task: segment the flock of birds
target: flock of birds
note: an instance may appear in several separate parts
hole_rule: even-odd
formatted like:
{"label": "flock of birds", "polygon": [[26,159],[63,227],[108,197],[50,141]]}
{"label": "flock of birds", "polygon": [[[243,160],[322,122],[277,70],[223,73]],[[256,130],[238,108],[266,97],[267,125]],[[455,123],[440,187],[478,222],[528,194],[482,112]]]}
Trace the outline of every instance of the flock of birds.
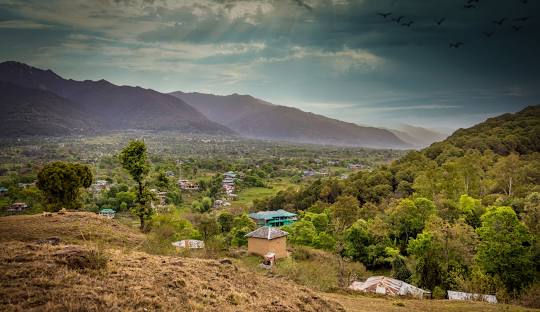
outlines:
{"label": "flock of birds", "polygon": [[[506,17],[497,20],[493,20],[490,22],[498,27],[501,27],[506,24],[513,22],[512,29],[517,32],[521,31],[524,27],[524,23],[534,17],[531,16],[524,16],[511,19]],[[410,27],[416,22],[412,20],[405,21],[405,16],[397,16],[393,18],[390,16],[394,16],[392,12],[380,12],[376,14],[385,19],[391,18],[391,21],[396,23],[404,27]],[[463,6],[463,9],[475,9],[479,4],[481,0],[467,0]],[[459,48],[466,44],[460,40],[456,42],[449,42],[449,48]],[[443,17],[438,20],[434,21],[434,25],[441,27],[447,18]],[[492,37],[495,33],[495,31],[485,31],[481,33],[488,38]],[[527,4],[529,0],[518,0],[523,4]]]}

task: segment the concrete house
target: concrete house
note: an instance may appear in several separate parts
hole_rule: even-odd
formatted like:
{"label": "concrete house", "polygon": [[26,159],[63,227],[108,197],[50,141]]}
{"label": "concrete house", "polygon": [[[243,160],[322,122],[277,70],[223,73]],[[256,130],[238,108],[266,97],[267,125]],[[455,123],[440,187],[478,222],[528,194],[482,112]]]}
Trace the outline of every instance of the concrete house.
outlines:
{"label": "concrete house", "polygon": [[248,239],[248,253],[257,255],[264,256],[270,253],[274,253],[276,259],[288,257],[286,246],[287,237],[288,233],[279,229],[267,226],[263,226],[245,235]]}
{"label": "concrete house", "polygon": [[289,212],[282,209],[275,211],[261,211],[254,213],[250,213],[249,216],[252,219],[260,226],[269,226],[278,227],[291,224],[297,221],[297,214]]}

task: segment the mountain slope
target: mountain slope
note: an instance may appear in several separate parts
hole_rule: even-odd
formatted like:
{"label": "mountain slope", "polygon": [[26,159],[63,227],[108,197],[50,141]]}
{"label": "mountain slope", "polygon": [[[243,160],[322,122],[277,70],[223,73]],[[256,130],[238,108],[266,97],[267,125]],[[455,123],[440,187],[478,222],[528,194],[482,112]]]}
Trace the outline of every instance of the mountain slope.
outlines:
{"label": "mountain slope", "polygon": [[241,95],[235,94],[227,96],[218,96],[209,94],[175,92],[171,94],[183,100],[197,109],[210,119],[230,128],[244,136],[261,139],[281,140],[308,143],[389,148],[403,148],[411,147],[388,130],[370,127],[365,127],[306,112],[290,107],[275,105],[247,95]]}
{"label": "mountain slope", "polygon": [[154,130],[176,130],[184,132],[189,132],[213,134],[234,134],[231,130],[209,120],[198,111],[181,100],[172,96],[151,90],[138,87],[118,86],[104,80],[96,81],[84,81],[66,80],[49,70],[42,70],[17,62],[5,62],[0,64],[0,81],[10,82],[17,85],[29,88],[49,91],[69,100],[81,109],[88,112],[94,120],[102,125],[104,130],[124,130],[131,129]]}
{"label": "mountain slope", "polygon": [[12,137],[28,135],[36,135],[53,136],[86,133],[92,132],[99,128],[99,123],[94,121],[89,113],[79,108],[76,104],[53,93],[35,89],[31,89],[4,82],[0,82],[0,133],[6,137]]}
{"label": "mountain slope", "polygon": [[396,135],[400,139],[414,146],[422,148],[426,147],[435,142],[443,140],[447,137],[447,135],[428,129],[420,127],[403,124],[396,129],[387,129]]}
{"label": "mountain slope", "polygon": [[514,152],[521,154],[527,154],[535,152],[540,152],[540,105],[535,106],[530,106],[516,113],[508,113],[496,117],[490,118],[483,122],[467,129],[459,129],[445,140],[441,142],[435,143],[425,150],[425,153],[437,155],[450,144],[463,150],[472,149],[476,149],[480,151],[491,150],[497,154],[502,155],[507,155]]}

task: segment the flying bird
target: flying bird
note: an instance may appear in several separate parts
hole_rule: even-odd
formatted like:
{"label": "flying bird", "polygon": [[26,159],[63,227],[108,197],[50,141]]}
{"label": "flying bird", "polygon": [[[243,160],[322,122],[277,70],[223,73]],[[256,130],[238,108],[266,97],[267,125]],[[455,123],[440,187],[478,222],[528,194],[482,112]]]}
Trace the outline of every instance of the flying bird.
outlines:
{"label": "flying bird", "polygon": [[470,4],[474,2],[479,3],[479,0],[468,0],[467,3]]}
{"label": "flying bird", "polygon": [[406,23],[401,24],[403,25],[402,26],[410,27],[414,22],[415,21],[410,21]]}
{"label": "flying bird", "polygon": [[521,0],[521,1],[523,4],[527,4],[528,2],[528,0]]}
{"label": "flying bird", "polygon": [[494,34],[493,30],[492,32],[483,32],[484,35],[489,38],[490,36],[491,38]]}
{"label": "flying bird", "polygon": [[404,17],[405,16],[400,16],[397,18],[391,20],[394,21],[399,24]]}
{"label": "flying bird", "polygon": [[503,18],[499,20],[497,20],[491,21],[494,23],[498,25],[498,26],[502,26],[503,24],[507,19],[508,18]]}
{"label": "flying bird", "polygon": [[384,18],[386,18],[392,14],[393,13],[390,12],[386,13],[377,13],[377,15],[382,16]]}
{"label": "flying bird", "polygon": [[525,22],[531,18],[533,17],[531,16],[525,16],[527,17],[514,18],[513,21],[521,22]]}
{"label": "flying bird", "polygon": [[449,46],[451,48],[458,48],[463,45],[465,44],[462,42],[457,42],[455,43],[450,43]]}
{"label": "flying bird", "polygon": [[436,24],[439,26],[443,25],[442,24],[445,20],[445,18],[441,18],[440,20],[436,21]]}
{"label": "flying bird", "polygon": [[466,9],[476,8],[477,7],[473,4],[469,4],[462,6]]}
{"label": "flying bird", "polygon": [[515,31],[520,31],[524,28],[523,27],[522,25],[517,25],[519,26],[513,25],[515,26],[512,26]]}

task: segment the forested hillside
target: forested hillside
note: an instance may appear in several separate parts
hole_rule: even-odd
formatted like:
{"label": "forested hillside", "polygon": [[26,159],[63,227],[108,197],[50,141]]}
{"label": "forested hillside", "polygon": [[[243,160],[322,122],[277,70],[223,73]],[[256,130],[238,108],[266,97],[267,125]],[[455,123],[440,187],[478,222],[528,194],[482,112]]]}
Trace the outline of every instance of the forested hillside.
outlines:
{"label": "forested hillside", "polygon": [[329,179],[318,180],[298,192],[282,191],[273,197],[255,202],[258,209],[285,209],[298,211],[304,218],[286,229],[291,233],[290,239],[297,245],[306,245],[331,251],[351,260],[360,261],[370,269],[390,269],[393,276],[433,291],[435,296],[443,296],[446,290],[459,290],[497,294],[502,300],[526,293],[529,286],[538,289],[538,276],[540,260],[540,154],[540,107],[534,106],[517,113],[492,118],[472,128],[459,130],[447,139],[421,151],[414,151],[388,166],[383,166],[375,170],[358,172],[345,180]]}

